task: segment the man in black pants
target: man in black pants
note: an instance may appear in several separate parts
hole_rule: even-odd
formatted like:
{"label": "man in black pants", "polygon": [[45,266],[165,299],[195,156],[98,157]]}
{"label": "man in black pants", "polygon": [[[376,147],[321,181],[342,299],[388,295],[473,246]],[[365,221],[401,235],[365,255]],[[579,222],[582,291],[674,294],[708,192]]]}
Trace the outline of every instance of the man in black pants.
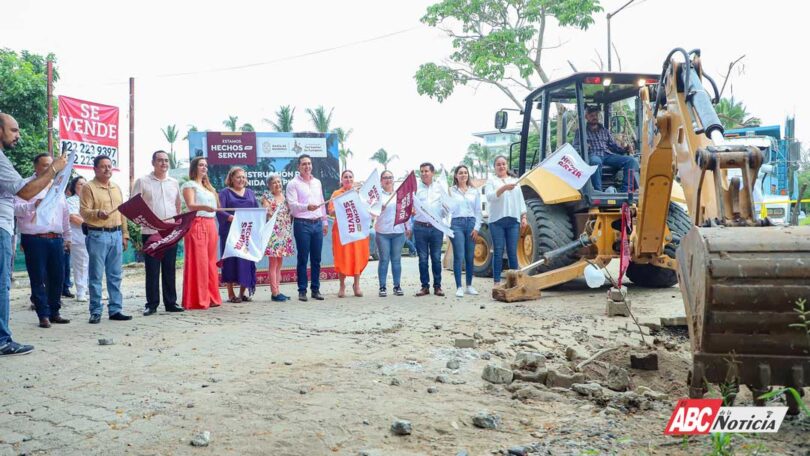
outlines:
{"label": "man in black pants", "polygon": [[[181,207],[180,192],[177,180],[168,176],[169,162],[169,156],[165,151],[159,150],[154,152],[152,158],[153,172],[137,180],[133,187],[132,195],[140,193],[145,202],[158,218],[165,219],[172,217],[180,213]],[[159,277],[161,277],[163,302],[167,312],[183,312],[183,308],[177,305],[177,297],[175,281],[177,246],[176,244],[165,251],[162,259],[158,259],[149,255],[145,255],[146,283],[146,291],[147,301],[143,313],[145,317],[157,312],[160,301]],[[142,226],[142,239],[144,244],[155,231]]]}

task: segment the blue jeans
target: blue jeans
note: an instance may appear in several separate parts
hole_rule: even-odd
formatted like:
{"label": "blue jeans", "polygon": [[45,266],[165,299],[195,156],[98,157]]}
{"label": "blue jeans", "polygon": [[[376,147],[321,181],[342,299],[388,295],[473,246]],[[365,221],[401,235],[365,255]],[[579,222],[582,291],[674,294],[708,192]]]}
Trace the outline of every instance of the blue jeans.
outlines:
{"label": "blue jeans", "polygon": [[34,304],[39,318],[53,318],[59,316],[61,295],[63,290],[64,270],[64,244],[62,238],[43,238],[32,235],[22,234],[21,241],[32,294],[31,298]]}
{"label": "blue jeans", "polygon": [[102,285],[103,275],[106,274],[108,295],[108,314],[113,315],[122,311],[123,307],[122,296],[120,288],[122,279],[122,262],[123,244],[121,231],[109,232],[90,230],[86,236],[85,243],[89,258],[88,288],[90,293],[89,310],[91,316],[99,316],[103,313],[102,294]]}
{"label": "blue jeans", "polygon": [[401,269],[401,254],[403,246],[405,242],[405,233],[392,233],[390,234],[376,233],[376,243],[379,257],[378,266],[378,276],[380,288],[386,288],[386,282],[389,263],[390,261],[393,278],[393,284],[395,288],[400,287]]}
{"label": "blue jeans", "polygon": [[0,228],[0,347],[4,347],[8,343],[12,342],[11,333],[9,326],[10,310],[10,293],[12,265],[11,262],[13,245],[12,244],[12,235],[5,230]]}
{"label": "blue jeans", "polygon": [[493,263],[493,277],[495,283],[499,283],[501,279],[502,263],[503,253],[505,247],[507,253],[509,269],[518,269],[517,252],[517,247],[519,240],[520,225],[516,218],[512,217],[505,217],[489,224],[494,246]]}
{"label": "blue jeans", "polygon": [[428,258],[430,258],[431,266],[433,273],[434,288],[441,288],[441,250],[443,242],[443,233],[437,229],[431,226],[425,226],[415,223],[413,231],[418,257],[421,288],[429,288],[430,282],[430,278],[428,266]]}
{"label": "blue jeans", "polygon": [[415,244],[411,236],[411,238],[405,238],[404,243],[404,244],[408,249],[410,255],[414,255],[417,252]]}
{"label": "blue jeans", "polygon": [[307,273],[307,260],[309,260],[311,269],[311,289],[313,293],[319,291],[320,280],[321,253],[323,242],[323,225],[321,220],[315,220],[311,222],[299,219],[294,219],[293,228],[297,252],[297,267],[296,269],[298,290],[299,294],[306,294],[308,284]]}
{"label": "blue jeans", "polygon": [[466,274],[466,286],[472,286],[473,270],[474,248],[475,243],[472,238],[472,232],[475,226],[476,219],[473,217],[460,217],[451,219],[451,225],[454,235],[452,239],[453,253],[453,270],[457,289],[462,287],[462,258],[464,261],[464,266]]}
{"label": "blue jeans", "polygon": [[65,294],[69,292],[72,285],[71,277],[70,256],[71,255],[69,249],[64,252],[64,270],[63,289],[62,293]]}
{"label": "blue jeans", "polygon": [[589,155],[589,161],[591,165],[598,165],[596,172],[591,177],[591,182],[596,191],[602,191],[602,169],[603,165],[610,166],[619,169],[623,176],[622,185],[618,192],[628,192],[629,174],[633,170],[633,186],[638,189],[639,164],[634,157],[625,155],[607,154],[601,157],[594,155]]}

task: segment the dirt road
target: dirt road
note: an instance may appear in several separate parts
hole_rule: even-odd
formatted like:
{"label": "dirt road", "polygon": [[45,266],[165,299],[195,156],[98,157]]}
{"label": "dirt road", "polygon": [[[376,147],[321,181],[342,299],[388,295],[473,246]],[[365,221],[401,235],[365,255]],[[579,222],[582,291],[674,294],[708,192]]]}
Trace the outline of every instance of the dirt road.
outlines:
{"label": "dirt road", "polygon": [[[37,345],[33,355],[0,360],[0,454],[99,454],[414,455],[497,454],[519,446],[533,454],[693,454],[709,452],[710,438],[674,439],[662,435],[676,399],[685,396],[685,380],[689,364],[688,342],[683,331],[644,336],[658,349],[660,369],[654,372],[629,370],[629,353],[638,347],[642,336],[628,318],[605,318],[604,290],[589,290],[579,283],[544,294],[540,301],[508,305],[490,300],[488,281],[475,279],[482,296],[453,298],[454,287],[447,287],[448,297],[413,298],[419,280],[415,258],[404,260],[404,287],[408,297],[376,297],[376,263],[370,263],[363,284],[366,297],[337,299],[337,283],[325,283],[326,301],[270,303],[268,289],[260,288],[253,303],[227,304],[218,309],[143,317],[143,269],[127,269],[124,288],[125,311],[136,316],[130,323],[105,320],[99,325],[88,325],[86,304],[66,300],[63,314],[74,322],[45,330],[36,327],[36,315],[28,309],[28,290],[24,283],[12,290],[12,325],[16,340]],[[544,356],[547,369],[567,364],[565,348],[571,346],[583,356],[617,344],[627,346],[587,366],[588,379],[604,383],[612,364],[630,371],[630,386],[637,394],[601,392],[595,397],[526,381],[492,385],[481,377],[487,363],[509,367],[518,352],[537,352]],[[778,435],[734,438],[732,447],[744,453],[762,448],[785,455],[810,453],[810,419],[786,421]],[[643,323],[684,314],[678,288],[650,291],[631,287],[634,311]],[[495,429],[477,428],[472,416],[484,410],[501,420]],[[411,435],[395,436],[389,428],[396,419],[411,421]],[[203,431],[211,432],[208,447],[190,446],[193,437]],[[475,348],[455,348],[456,339],[474,339]],[[112,338],[115,345],[99,346],[98,338]],[[294,296],[294,285],[284,285],[282,291]],[[750,396],[742,393],[737,403],[750,403]],[[452,284],[452,273],[445,271],[444,282]],[[459,368],[448,368],[448,362],[456,360]]]}

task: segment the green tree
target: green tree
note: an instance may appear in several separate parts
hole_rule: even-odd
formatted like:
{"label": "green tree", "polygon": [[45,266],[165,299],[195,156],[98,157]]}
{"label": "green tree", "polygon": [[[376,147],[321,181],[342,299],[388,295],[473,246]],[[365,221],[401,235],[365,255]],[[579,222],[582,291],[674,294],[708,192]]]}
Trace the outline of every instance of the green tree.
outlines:
{"label": "green tree", "polygon": [[375,161],[384,166],[384,170],[388,170],[387,166],[395,159],[399,158],[397,154],[389,155],[385,149],[381,148],[373,154],[371,160]]}
{"label": "green tree", "polygon": [[463,157],[461,164],[467,166],[468,170],[469,168],[470,179],[474,178],[477,170],[477,164],[475,159],[469,153]]}
{"label": "green tree", "polygon": [[353,131],[353,129],[344,130],[343,128],[339,127],[331,131],[337,135],[339,149],[338,149],[341,166],[341,171],[347,169],[347,162],[348,158],[353,156],[353,152],[345,147],[346,142]]}
{"label": "green tree", "polygon": [[170,145],[170,151],[169,156],[170,164],[170,168],[175,169],[177,166],[177,160],[176,155],[173,148],[174,143],[177,139],[178,135],[178,131],[176,125],[172,124],[161,130],[165,138]]}
{"label": "green tree", "polygon": [[309,116],[311,121],[317,132],[326,133],[330,131],[330,126],[332,119],[334,108],[330,109],[329,113],[327,115],[323,106],[319,106],[314,110],[307,108],[306,112]]}
{"label": "green tree", "polygon": [[426,63],[421,65],[414,76],[419,94],[428,96],[442,102],[453,93],[456,86],[474,82],[489,84],[495,86],[518,107],[522,108],[521,100],[527,92],[550,80],[542,63],[543,52],[549,47],[544,38],[548,21],[554,19],[559,26],[586,29],[594,22],[593,15],[603,10],[598,0],[443,0],[428,7],[421,21],[429,26],[440,28],[451,37],[454,50],[446,64]]}
{"label": "green tree", "polygon": [[715,108],[719,118],[725,129],[729,129],[761,126],[761,119],[751,116],[747,111],[746,106],[740,101],[735,101],[733,94],[731,98],[722,98]]}
{"label": "green tree", "polygon": [[249,123],[245,123],[240,126],[239,131],[246,132],[255,132],[255,129],[252,124]]}
{"label": "green tree", "polygon": [[194,125],[189,124],[188,127],[189,127],[186,134],[182,140],[185,141],[187,141],[190,133],[198,132],[199,131],[197,127]]}
{"label": "green tree", "polygon": [[293,132],[293,124],[295,108],[288,105],[280,107],[278,111],[275,111],[276,121],[265,118],[263,121],[271,125],[276,132]]}
{"label": "green tree", "polygon": [[232,132],[236,132],[237,130],[238,120],[238,116],[231,116],[229,115],[227,120],[223,121],[223,124],[228,130]]}
{"label": "green tree", "polygon": [[475,164],[475,169],[487,179],[491,170],[492,170],[494,164],[493,162],[496,155],[495,151],[493,149],[478,143],[473,143],[468,146],[467,157],[469,157],[471,162]]}
{"label": "green tree", "polygon": [[[47,60],[56,61],[53,54],[43,56],[23,51],[18,54],[14,51],[7,49],[0,49],[0,112],[9,114],[15,118],[19,124],[21,139],[14,151],[6,151],[7,156],[21,175],[28,176],[33,174],[32,158],[41,152],[47,152],[48,135],[47,126]],[[54,63],[53,82],[60,79]],[[59,147],[58,142],[55,138],[54,143]],[[53,106],[58,105],[54,99]]]}

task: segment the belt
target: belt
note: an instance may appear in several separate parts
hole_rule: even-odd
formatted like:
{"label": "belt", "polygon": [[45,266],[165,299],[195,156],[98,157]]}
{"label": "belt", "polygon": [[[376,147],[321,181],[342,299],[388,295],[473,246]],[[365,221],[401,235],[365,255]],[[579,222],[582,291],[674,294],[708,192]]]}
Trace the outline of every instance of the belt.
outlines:
{"label": "belt", "polygon": [[30,234],[26,234],[24,233],[21,235],[26,236],[30,236],[39,238],[54,239],[60,239],[62,238],[62,234],[54,233],[50,233]]}
{"label": "belt", "polygon": [[96,227],[88,225],[87,224],[87,229],[90,231],[114,232],[120,231],[121,227],[110,228],[100,227]]}
{"label": "belt", "polygon": [[319,219],[310,219],[298,218],[294,218],[294,221],[297,222],[312,224],[321,224],[323,220]]}
{"label": "belt", "polygon": [[414,224],[418,226],[428,227],[432,227],[434,226],[429,223],[417,221],[414,221]]}

